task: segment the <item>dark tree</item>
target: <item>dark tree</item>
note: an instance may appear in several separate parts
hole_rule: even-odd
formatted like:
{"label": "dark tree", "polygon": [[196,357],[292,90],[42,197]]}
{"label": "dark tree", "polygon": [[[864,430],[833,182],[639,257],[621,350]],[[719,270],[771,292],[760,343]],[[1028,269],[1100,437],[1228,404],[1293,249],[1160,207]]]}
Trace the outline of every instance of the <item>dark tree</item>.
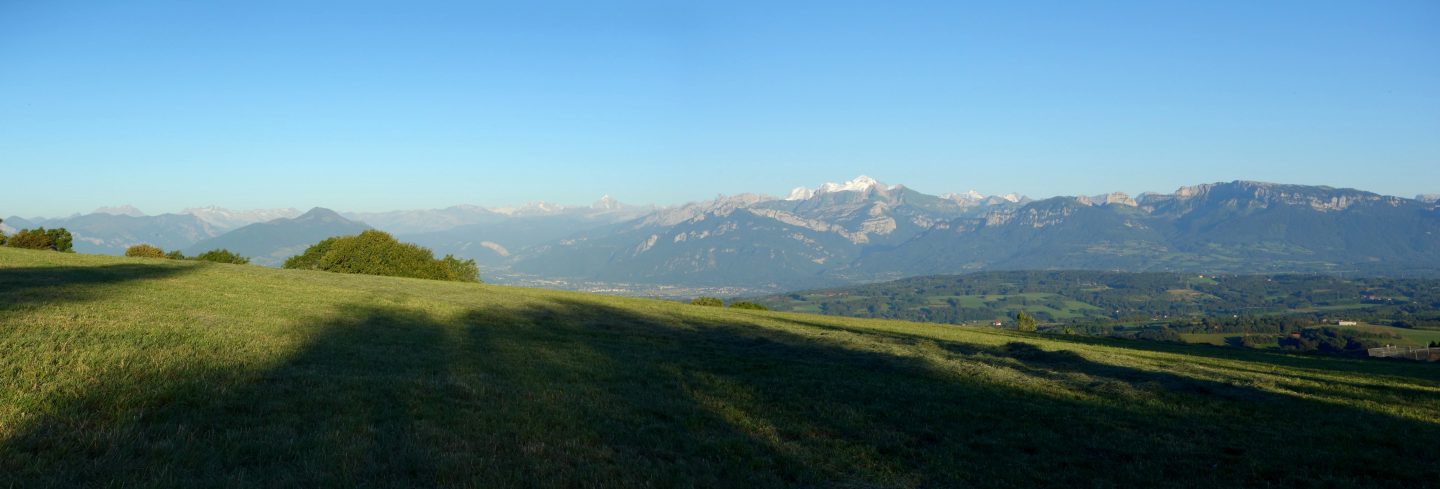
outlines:
{"label": "dark tree", "polygon": [[1033,332],[1037,330],[1037,322],[1035,318],[1023,311],[1017,313],[1016,319],[1018,331],[1027,332]]}

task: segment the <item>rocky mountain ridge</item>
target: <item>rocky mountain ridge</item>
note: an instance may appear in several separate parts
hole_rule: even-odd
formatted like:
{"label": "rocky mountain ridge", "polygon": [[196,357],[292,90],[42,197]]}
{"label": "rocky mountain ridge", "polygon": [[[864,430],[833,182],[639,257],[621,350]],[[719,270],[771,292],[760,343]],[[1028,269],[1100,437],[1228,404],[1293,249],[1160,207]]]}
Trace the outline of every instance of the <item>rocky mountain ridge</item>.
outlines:
{"label": "rocky mountain ridge", "polygon": [[[626,205],[606,195],[586,207],[540,203],[498,208],[462,205],[442,209],[343,214],[318,208],[298,217],[293,209],[234,211],[216,208],[187,209],[186,213],[145,216],[132,207],[110,208],[108,212],[50,220],[6,219],[5,227],[70,227],[80,251],[118,254],[127,245],[142,242],[190,250],[232,243],[251,251],[260,264],[276,264],[305,241],[375,227],[443,253],[476,259],[488,270],[544,278],[664,284],[777,288],[838,284],[922,274],[1011,269],[1055,269],[1247,271],[1366,273],[1429,273],[1440,268],[1440,216],[1435,199],[1386,196],[1353,189],[1240,181],[1184,186],[1169,194],[1145,193],[1134,198],[1124,193],[1054,197],[1037,200],[1015,194],[985,196],[973,191],[936,196],[862,176],[846,182],[798,188],[785,197],[745,193],[672,207]],[[226,223],[280,216],[238,228],[225,228]]]}

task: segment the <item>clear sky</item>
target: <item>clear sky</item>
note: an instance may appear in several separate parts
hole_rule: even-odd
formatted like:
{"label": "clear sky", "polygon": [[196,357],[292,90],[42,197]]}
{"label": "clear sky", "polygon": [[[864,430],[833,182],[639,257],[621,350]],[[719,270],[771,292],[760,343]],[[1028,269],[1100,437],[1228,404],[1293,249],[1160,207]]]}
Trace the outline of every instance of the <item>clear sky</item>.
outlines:
{"label": "clear sky", "polygon": [[55,216],[129,202],[152,214],[211,204],[234,208],[323,206],[360,211],[551,201],[586,204],[607,192],[625,202],[671,204],[748,191],[783,195],[790,188],[866,175],[932,193],[970,190],[1040,196],[1172,190],[1181,185],[1242,179],[1353,187],[1398,195],[1440,191],[1440,1],[972,2],[455,2],[261,1],[89,2],[0,0],[0,215]]}

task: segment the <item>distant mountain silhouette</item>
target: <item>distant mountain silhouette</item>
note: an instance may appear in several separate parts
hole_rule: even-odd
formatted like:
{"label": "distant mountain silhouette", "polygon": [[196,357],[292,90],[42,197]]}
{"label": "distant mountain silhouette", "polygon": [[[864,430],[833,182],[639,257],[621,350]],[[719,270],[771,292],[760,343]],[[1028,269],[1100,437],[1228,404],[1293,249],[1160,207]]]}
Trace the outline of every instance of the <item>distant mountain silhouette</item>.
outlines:
{"label": "distant mountain silhouette", "polygon": [[270,266],[279,266],[286,258],[299,254],[311,245],[329,237],[355,234],[371,228],[366,224],[349,220],[332,210],[317,207],[295,218],[282,218],[245,226],[211,239],[203,240],[185,249],[185,254],[191,255],[213,249],[222,248],[251,258],[253,263]]}
{"label": "distant mountain silhouette", "polygon": [[67,228],[74,237],[75,252],[97,254],[121,254],[128,246],[144,243],[168,249],[184,248],[202,240],[218,236],[223,231],[194,216],[186,214],[165,214],[154,216],[119,214],[112,214],[110,209],[101,209],[107,211],[54,219],[26,219],[13,216],[4,220],[4,226],[14,229],[42,227],[53,228]]}

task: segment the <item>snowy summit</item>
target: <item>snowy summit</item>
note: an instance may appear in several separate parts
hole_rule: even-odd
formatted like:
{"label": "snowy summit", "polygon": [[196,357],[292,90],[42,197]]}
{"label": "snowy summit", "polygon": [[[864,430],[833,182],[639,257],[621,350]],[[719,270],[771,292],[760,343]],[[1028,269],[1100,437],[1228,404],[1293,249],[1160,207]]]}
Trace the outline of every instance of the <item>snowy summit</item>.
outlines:
{"label": "snowy summit", "polygon": [[813,189],[802,187],[798,187],[792,190],[785,200],[805,200],[811,198],[820,193],[828,193],[852,191],[864,191],[876,187],[884,189],[892,189],[896,187],[888,187],[874,179],[865,175],[861,175],[854,179],[842,184],[833,183],[826,183],[817,188]]}

